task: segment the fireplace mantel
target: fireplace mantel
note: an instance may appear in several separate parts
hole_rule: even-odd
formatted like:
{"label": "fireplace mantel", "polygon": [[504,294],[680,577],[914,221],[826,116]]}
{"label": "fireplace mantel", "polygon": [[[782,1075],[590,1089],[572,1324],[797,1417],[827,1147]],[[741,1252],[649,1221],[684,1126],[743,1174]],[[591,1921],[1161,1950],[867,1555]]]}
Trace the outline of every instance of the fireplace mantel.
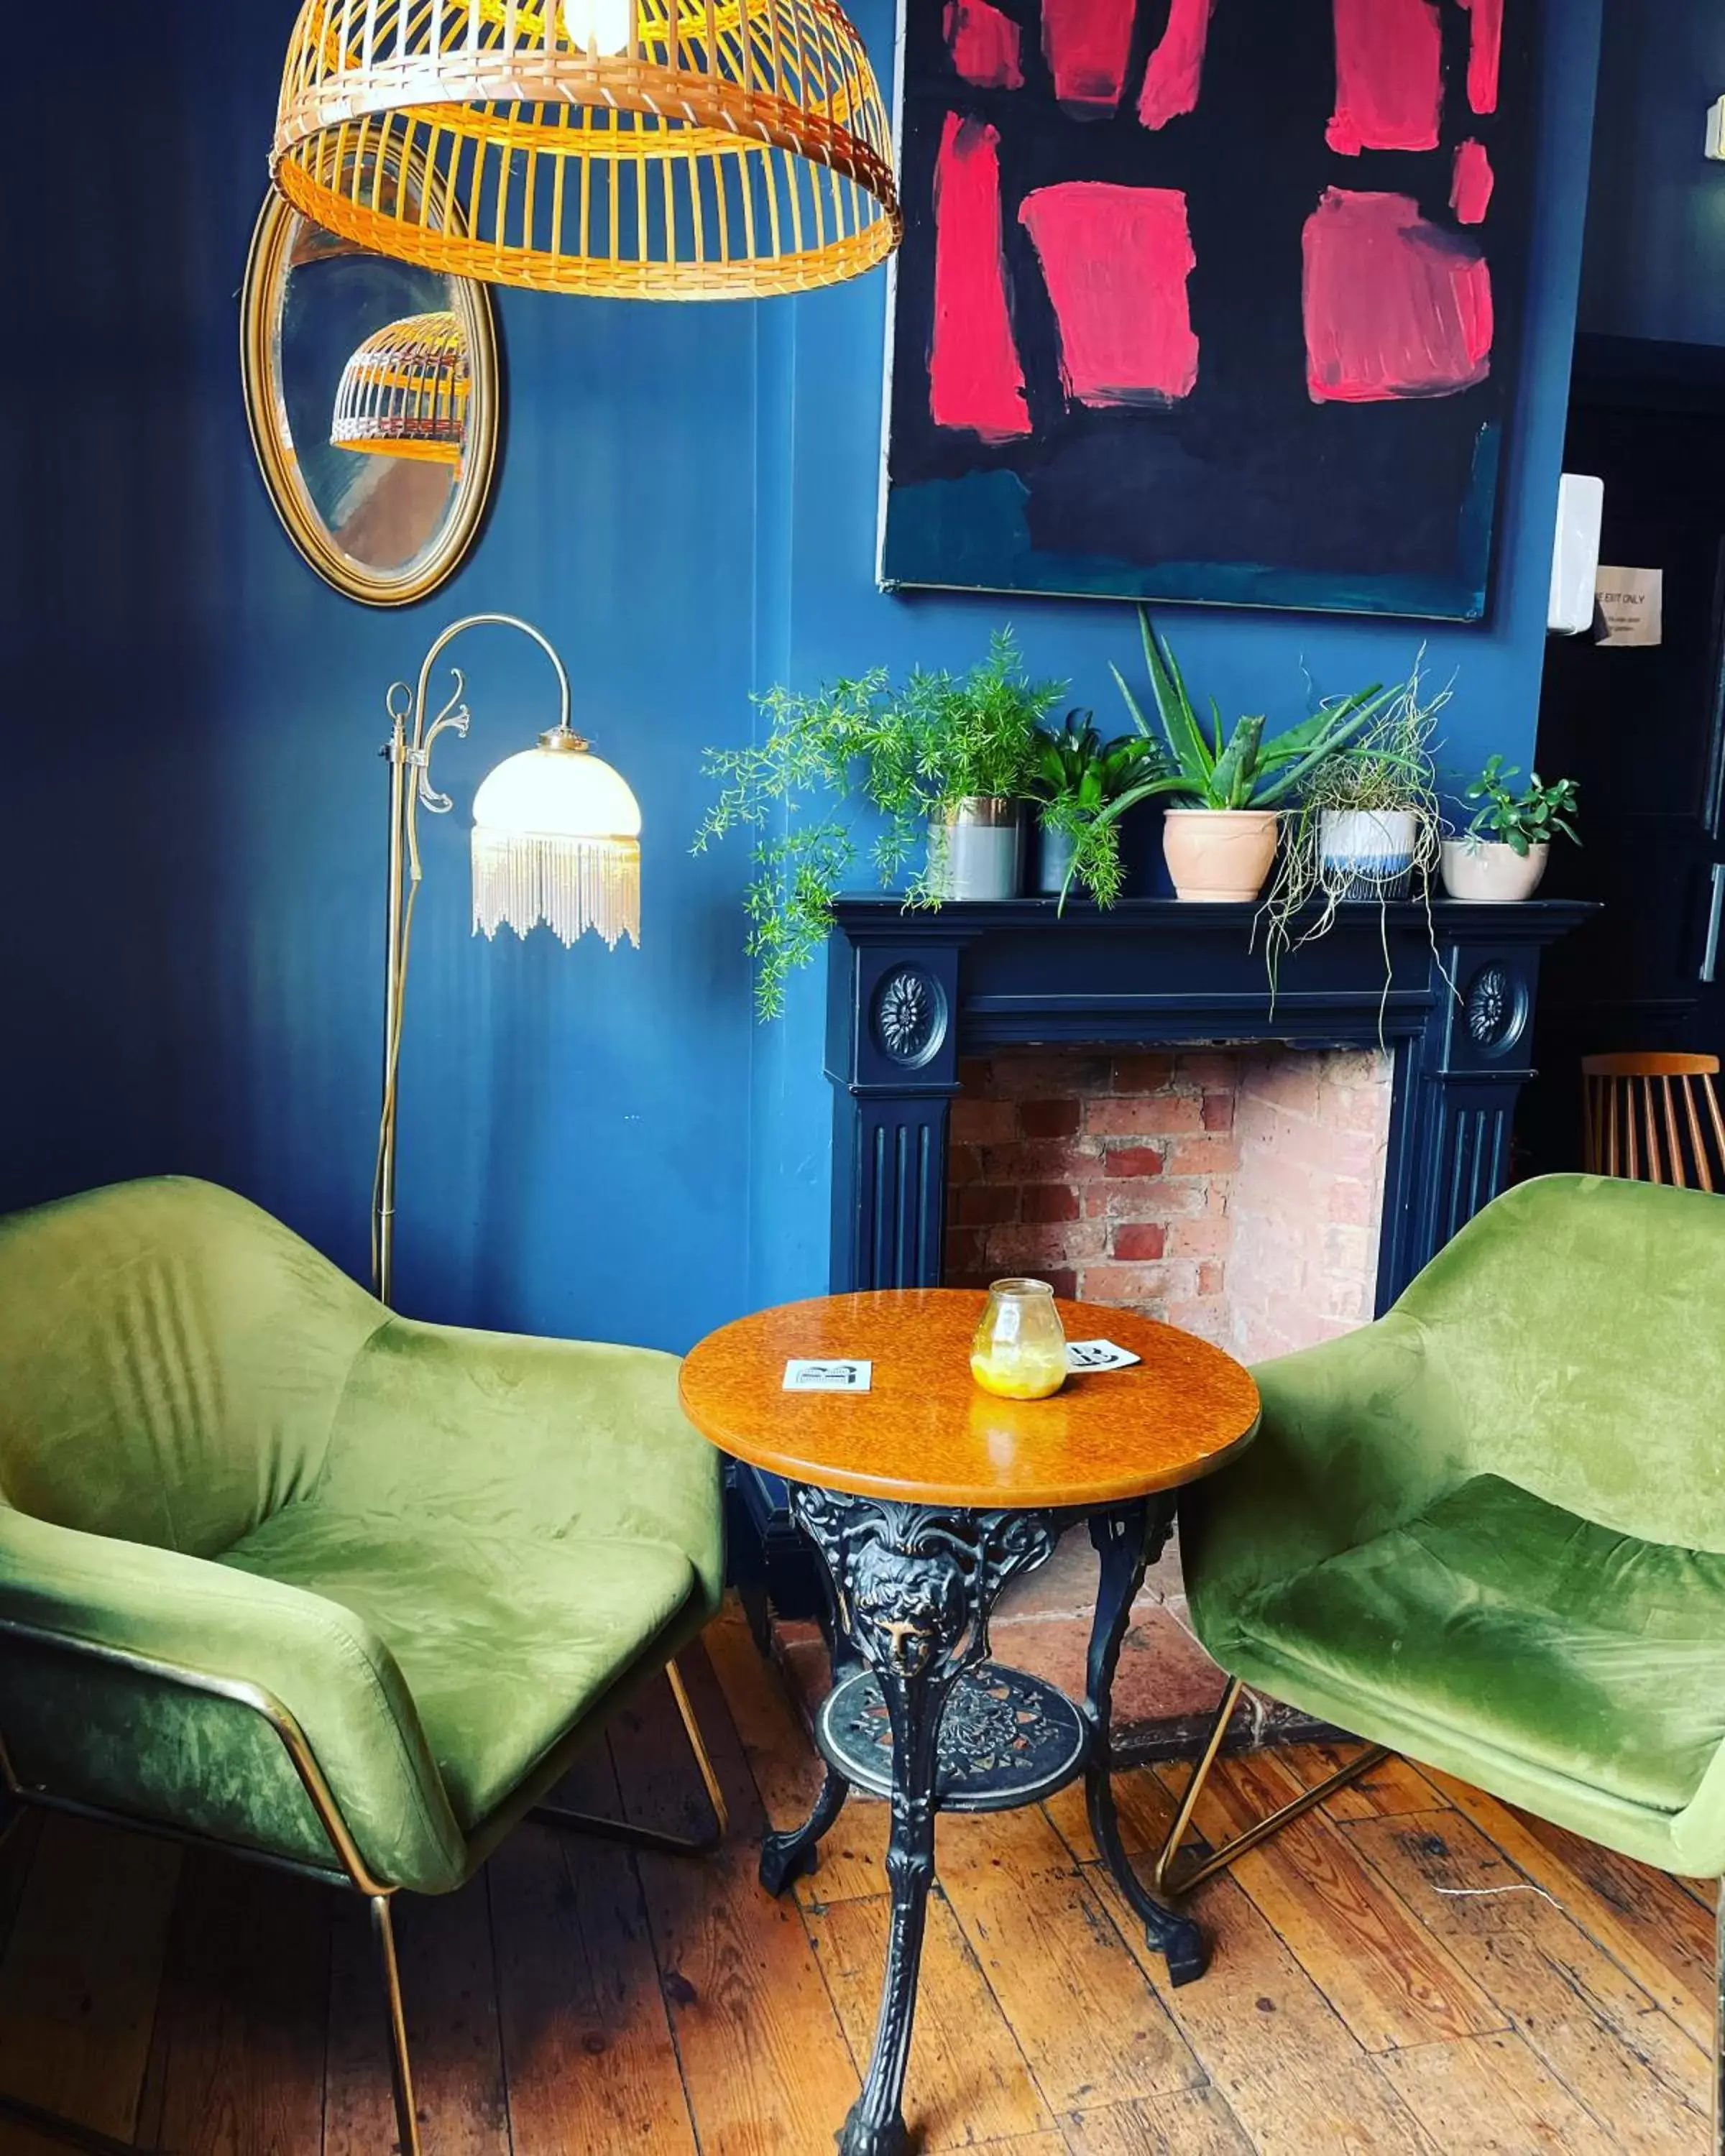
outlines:
{"label": "fireplace mantel", "polygon": [[[1379,1311],[1507,1179],[1512,1113],[1528,1067],[1540,951],[1598,910],[1587,902],[1344,904],[1322,937],[1285,956],[1272,996],[1255,906],[1129,900],[1108,911],[1039,898],[907,911],[898,898],[869,895],[840,899],[829,940],[825,1065],[834,1099],[829,1286],[832,1291],[939,1284],[944,1243],[949,1103],[959,1091],[958,1058],[1009,1047],[1063,1044],[1146,1049],[1214,1042],[1317,1048],[1384,1046],[1393,1055],[1393,1093],[1375,1301]],[[791,1612],[809,1594],[809,1571],[789,1532],[782,1487],[746,1470],[738,1478],[739,1578]]]}
{"label": "fireplace mantel", "polygon": [[1272,997],[1254,907],[1142,899],[1105,911],[1041,900],[958,904],[910,912],[892,897],[841,899],[830,941],[825,1070],[835,1090],[830,1288],[930,1285],[939,1281],[945,1199],[947,1104],[957,1091],[957,1058],[1006,1046],[1060,1043],[1140,1048],[1219,1040],[1306,1047],[1386,1045],[1394,1057],[1394,1096],[1378,1294],[1380,1310],[1505,1181],[1512,1111],[1528,1067],[1540,951],[1596,910],[1587,902],[1554,901],[1486,906],[1451,902],[1344,905],[1324,937],[1284,957]]}

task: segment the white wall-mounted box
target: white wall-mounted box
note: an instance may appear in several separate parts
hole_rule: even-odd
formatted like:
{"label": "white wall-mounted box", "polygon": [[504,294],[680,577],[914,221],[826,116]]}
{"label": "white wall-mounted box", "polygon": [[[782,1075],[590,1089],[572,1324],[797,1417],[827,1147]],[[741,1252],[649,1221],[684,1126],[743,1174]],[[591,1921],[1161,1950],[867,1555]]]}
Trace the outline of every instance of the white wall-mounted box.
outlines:
{"label": "white wall-mounted box", "polygon": [[1604,481],[1597,477],[1565,473],[1561,476],[1548,603],[1548,628],[1552,632],[1571,635],[1586,633],[1594,624],[1603,516]]}

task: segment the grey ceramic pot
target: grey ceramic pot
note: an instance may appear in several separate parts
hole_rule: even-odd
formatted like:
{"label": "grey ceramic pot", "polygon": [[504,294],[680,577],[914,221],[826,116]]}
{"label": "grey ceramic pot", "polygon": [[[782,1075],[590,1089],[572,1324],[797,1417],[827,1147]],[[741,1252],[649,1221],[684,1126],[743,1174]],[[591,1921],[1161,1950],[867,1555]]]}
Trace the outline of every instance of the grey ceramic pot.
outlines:
{"label": "grey ceramic pot", "polygon": [[1076,850],[1076,840],[1071,834],[1050,829],[1045,824],[1038,824],[1039,847],[1037,889],[1041,895],[1059,896],[1064,889]]}
{"label": "grey ceramic pot", "polygon": [[930,844],[935,883],[942,896],[953,900],[987,901],[1009,899],[1020,895],[1024,825],[1022,803],[1005,797],[970,797],[957,803],[942,823],[931,826]]}

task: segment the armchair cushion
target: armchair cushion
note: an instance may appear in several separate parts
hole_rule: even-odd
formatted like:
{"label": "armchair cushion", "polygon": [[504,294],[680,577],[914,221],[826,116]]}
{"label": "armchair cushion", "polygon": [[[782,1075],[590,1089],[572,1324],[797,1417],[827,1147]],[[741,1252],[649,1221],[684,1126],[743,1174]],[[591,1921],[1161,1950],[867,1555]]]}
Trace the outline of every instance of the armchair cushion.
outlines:
{"label": "armchair cushion", "polygon": [[1491,1474],[1474,1477],[1407,1522],[1253,1594],[1238,1614],[1241,1637],[1287,1671],[1294,1687],[1315,1678],[1334,1695],[1353,1697],[1368,1722],[1393,1697],[1396,1712],[1635,1804],[1676,1814],[1692,1802],[1725,1733],[1725,1557],[1643,1541],[1576,1517]]}
{"label": "armchair cushion", "polygon": [[285,1508],[221,1557],[220,1563],[339,1604],[384,1643],[401,1671],[458,1825],[470,1835],[527,1779],[537,1763],[671,1625],[696,1593],[696,1577],[685,1554],[662,1543],[490,1533],[425,1515],[353,1517],[312,1502]]}

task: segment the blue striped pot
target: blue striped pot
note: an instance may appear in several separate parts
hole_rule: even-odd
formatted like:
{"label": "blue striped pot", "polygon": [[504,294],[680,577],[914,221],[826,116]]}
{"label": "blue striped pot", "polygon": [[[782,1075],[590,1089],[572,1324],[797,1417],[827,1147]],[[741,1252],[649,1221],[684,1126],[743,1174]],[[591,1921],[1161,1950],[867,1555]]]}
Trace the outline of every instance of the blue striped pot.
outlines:
{"label": "blue striped pot", "polygon": [[1397,899],[1407,896],[1411,888],[1417,823],[1416,811],[1376,811],[1325,809],[1320,814],[1319,844],[1321,874],[1325,889],[1339,899]]}

